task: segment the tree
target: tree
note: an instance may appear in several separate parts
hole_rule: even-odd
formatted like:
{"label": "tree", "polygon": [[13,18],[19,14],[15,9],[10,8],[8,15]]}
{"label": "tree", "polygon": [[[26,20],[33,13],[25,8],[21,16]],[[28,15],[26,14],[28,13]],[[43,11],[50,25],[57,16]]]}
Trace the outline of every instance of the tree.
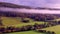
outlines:
{"label": "tree", "polygon": [[25,23],[29,23],[29,19],[23,18],[20,20]]}
{"label": "tree", "polygon": [[1,16],[0,18],[0,25],[3,25],[2,22]]}

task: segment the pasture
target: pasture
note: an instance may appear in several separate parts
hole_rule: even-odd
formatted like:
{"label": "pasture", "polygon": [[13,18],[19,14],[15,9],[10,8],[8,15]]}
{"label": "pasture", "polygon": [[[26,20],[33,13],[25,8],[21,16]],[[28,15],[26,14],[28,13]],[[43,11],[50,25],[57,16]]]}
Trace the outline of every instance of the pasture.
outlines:
{"label": "pasture", "polygon": [[53,31],[57,34],[60,34],[60,25],[56,25],[56,26],[45,28],[41,30],[44,30],[49,31]]}
{"label": "pasture", "polygon": [[21,22],[21,18],[19,17],[2,17],[2,22],[4,26],[13,26],[17,27],[29,25],[34,25],[35,23],[39,24],[43,24],[45,23],[40,21],[39,23],[39,21],[35,21],[31,19],[27,18],[24,18],[30,21],[27,23],[25,23]]}
{"label": "pasture", "polygon": [[[40,24],[48,23],[48,22],[36,21],[32,20],[34,19],[24,18],[25,19],[30,21],[27,23],[25,23],[21,22],[21,18],[19,17],[2,17],[1,20],[2,18],[2,22],[4,26],[11,26],[20,27],[28,25],[34,25],[35,23]],[[60,34],[60,25],[56,25],[56,26],[44,28],[41,30],[53,31],[57,34]],[[40,33],[33,31],[27,31],[23,32],[19,32],[7,33],[5,34],[47,34],[45,33]]]}
{"label": "pasture", "polygon": [[26,31],[24,32],[20,32],[8,33],[5,34],[46,34],[44,33],[40,33],[33,31]]}
{"label": "pasture", "polygon": [[[27,23],[25,23],[21,22],[21,18],[19,17],[2,17],[1,20],[2,18],[2,22],[4,26],[11,26],[20,27],[28,25],[34,25],[35,23],[40,24],[44,24],[45,22],[37,21],[31,20],[33,19],[25,18],[26,19],[30,21]],[[43,34],[45,33],[40,33],[33,31],[26,31],[24,32],[20,32],[8,33],[5,34]],[[47,23],[48,22],[46,22],[46,23]]]}

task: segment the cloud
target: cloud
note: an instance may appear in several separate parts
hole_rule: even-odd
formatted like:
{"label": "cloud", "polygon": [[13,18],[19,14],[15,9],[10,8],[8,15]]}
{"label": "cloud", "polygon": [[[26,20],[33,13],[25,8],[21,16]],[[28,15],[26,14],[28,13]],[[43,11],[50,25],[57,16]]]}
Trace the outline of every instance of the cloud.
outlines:
{"label": "cloud", "polygon": [[13,12],[11,11],[19,13],[21,12],[26,13],[35,13],[46,14],[60,14],[60,10],[43,10],[31,9],[20,9],[12,8],[0,7],[0,10],[6,12],[4,11]]}
{"label": "cloud", "polygon": [[18,4],[18,0],[0,0],[0,2],[6,2],[11,3]]}
{"label": "cloud", "polygon": [[51,8],[55,8],[60,9],[60,4],[48,4],[47,7]]}
{"label": "cloud", "polygon": [[48,0],[46,1],[47,5],[46,6],[50,8],[59,8],[60,10],[60,0]]}
{"label": "cloud", "polygon": [[60,4],[60,0],[46,0],[47,3],[54,4],[58,4],[56,3]]}

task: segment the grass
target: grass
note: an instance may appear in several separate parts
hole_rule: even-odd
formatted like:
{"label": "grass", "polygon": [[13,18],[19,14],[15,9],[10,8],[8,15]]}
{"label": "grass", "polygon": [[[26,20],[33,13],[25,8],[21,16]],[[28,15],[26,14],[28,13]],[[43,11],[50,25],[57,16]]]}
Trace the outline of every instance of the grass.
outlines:
{"label": "grass", "polygon": [[13,26],[17,27],[29,25],[34,25],[36,23],[40,24],[44,24],[44,22],[43,22],[39,21],[41,22],[37,21],[33,21],[32,19],[26,18],[24,19],[28,19],[30,22],[29,23],[25,23],[21,22],[21,18],[17,17],[2,17],[2,21],[3,25],[8,26]]}
{"label": "grass", "polygon": [[60,25],[55,26],[51,27],[50,27],[42,29],[42,30],[53,31],[57,34],[60,34]]}
{"label": "grass", "polygon": [[[36,23],[40,24],[44,24],[46,22],[37,21],[31,20],[33,19],[25,18],[26,19],[27,19],[31,22],[25,23],[21,22],[21,18],[17,17],[2,17],[1,20],[2,18],[2,22],[4,26],[11,26],[20,27],[28,25],[34,25]],[[33,31],[27,31],[25,32],[20,32],[8,33],[5,34],[43,34],[45,33],[40,33]]]}
{"label": "grass", "polygon": [[20,32],[8,33],[5,34],[46,34],[44,33],[40,33],[33,31],[26,31],[24,32]]}

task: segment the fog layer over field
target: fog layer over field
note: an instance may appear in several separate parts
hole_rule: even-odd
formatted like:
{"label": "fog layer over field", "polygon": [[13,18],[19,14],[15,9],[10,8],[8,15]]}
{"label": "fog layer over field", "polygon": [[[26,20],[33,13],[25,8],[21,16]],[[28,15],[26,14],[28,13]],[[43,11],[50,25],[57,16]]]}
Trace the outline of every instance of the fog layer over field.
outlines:
{"label": "fog layer over field", "polygon": [[37,13],[48,14],[60,14],[60,10],[47,10],[49,9],[43,10],[33,9],[29,9],[19,8],[21,9],[15,8],[10,8],[4,7],[0,7],[0,11],[5,11],[14,12],[18,12],[29,13]]}

